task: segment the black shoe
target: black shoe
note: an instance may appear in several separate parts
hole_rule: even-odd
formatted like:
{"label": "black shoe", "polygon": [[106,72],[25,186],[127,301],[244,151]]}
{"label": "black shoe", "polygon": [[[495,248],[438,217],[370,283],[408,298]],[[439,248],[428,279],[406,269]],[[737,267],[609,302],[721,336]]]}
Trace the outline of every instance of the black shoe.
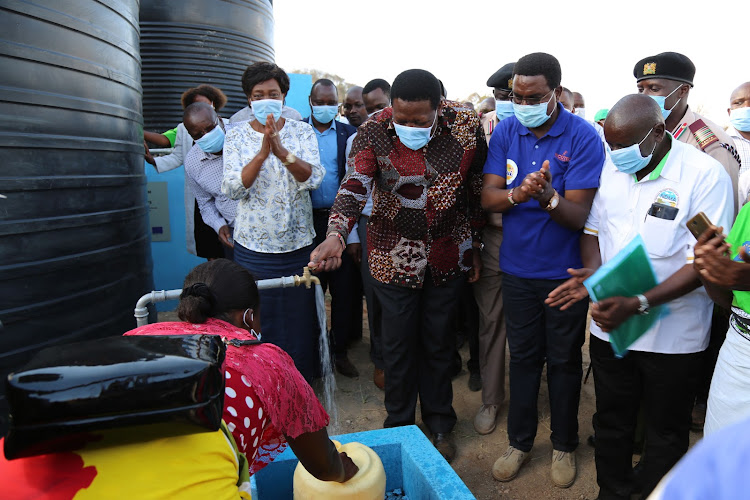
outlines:
{"label": "black shoe", "polygon": [[587,441],[588,445],[594,448],[596,447],[596,440],[595,435],[589,435],[587,439]]}
{"label": "black shoe", "polygon": [[462,360],[460,355],[457,349],[454,353],[450,369],[451,379],[455,379],[459,375],[462,370]]}
{"label": "black shoe", "polygon": [[359,376],[359,372],[352,362],[350,361],[346,355],[340,357],[336,357],[335,362],[335,366],[338,373],[349,378],[355,378]]}
{"label": "black shoe", "polygon": [[453,437],[451,433],[436,433],[433,438],[433,443],[435,447],[449,464],[451,463],[455,457],[456,453],[456,446]]}
{"label": "black shoe", "polygon": [[468,384],[469,391],[476,392],[482,389],[482,381],[480,373],[476,372],[472,372],[469,377]]}

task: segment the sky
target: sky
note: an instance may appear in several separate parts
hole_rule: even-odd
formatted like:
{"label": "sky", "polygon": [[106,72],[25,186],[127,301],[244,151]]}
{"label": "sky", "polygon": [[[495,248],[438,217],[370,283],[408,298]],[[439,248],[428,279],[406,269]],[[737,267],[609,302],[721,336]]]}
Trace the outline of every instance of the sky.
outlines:
{"label": "sky", "polygon": [[562,85],[584,94],[587,118],[591,120],[597,109],[610,107],[624,95],[637,92],[632,71],[639,59],[666,51],[680,52],[688,56],[697,68],[689,103],[692,109],[702,108],[704,115],[723,126],[728,124],[727,107],[732,90],[750,78],[750,59],[747,47],[747,0],[717,0],[701,2],[695,0],[626,2],[613,0],[558,2],[543,0],[528,3],[481,0],[368,0],[274,0],[276,63],[287,71],[312,68],[342,76],[349,82],[362,85],[374,78],[384,78],[390,82],[402,71],[412,68],[427,69],[443,81],[450,99],[463,100],[474,92],[491,95],[491,89],[485,86],[488,77],[503,65],[531,52],[547,52],[559,59],[562,69]]}

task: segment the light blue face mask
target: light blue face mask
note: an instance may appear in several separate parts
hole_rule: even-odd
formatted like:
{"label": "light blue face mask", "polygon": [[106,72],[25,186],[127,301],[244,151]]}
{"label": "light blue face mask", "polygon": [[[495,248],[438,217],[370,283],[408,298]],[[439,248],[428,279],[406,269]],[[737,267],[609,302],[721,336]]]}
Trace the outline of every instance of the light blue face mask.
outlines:
{"label": "light blue face mask", "polygon": [[338,113],[338,106],[332,105],[311,106],[313,117],[320,123],[325,124],[329,123],[335,118]]}
{"label": "light blue face mask", "polygon": [[224,144],[225,134],[219,123],[213,129],[195,142],[204,152],[211,153],[217,153],[221,151]]}
{"label": "light blue face mask", "polygon": [[730,110],[730,122],[735,129],[739,131],[746,132],[750,132],[750,107],[742,107]]}
{"label": "light blue face mask", "polygon": [[254,116],[261,124],[265,125],[268,115],[272,114],[275,121],[278,121],[281,117],[283,102],[277,99],[264,99],[260,100],[255,100],[251,101],[251,106]]}
{"label": "light blue face mask", "polygon": [[665,100],[682,87],[682,85],[680,85],[671,92],[666,96],[662,96],[650,95],[650,97],[654,99],[660,107],[662,115],[665,120],[671,113],[678,103],[680,102],[681,98],[669,109],[665,109]]}
{"label": "light blue face mask", "polygon": [[495,110],[498,121],[501,121],[514,115],[513,105],[512,101],[508,100],[496,100],[496,108]]}
{"label": "light blue face mask", "polygon": [[403,144],[410,149],[414,150],[418,150],[425,146],[430,141],[432,129],[437,119],[437,111],[432,125],[426,128],[405,126],[392,122],[397,135]]}
{"label": "light blue face mask", "polygon": [[[551,114],[547,114],[547,110],[548,104],[552,97],[548,101],[533,105],[522,105],[513,103],[513,108],[515,116],[523,126],[530,128],[536,128],[542,125],[550,118]],[[554,97],[554,91],[551,92]]]}
{"label": "light blue face mask", "polygon": [[628,147],[615,150],[610,150],[610,158],[618,170],[626,174],[633,174],[645,168],[652,159],[656,143],[650,155],[643,157],[640,150],[640,146],[652,132],[653,127],[641,141]]}

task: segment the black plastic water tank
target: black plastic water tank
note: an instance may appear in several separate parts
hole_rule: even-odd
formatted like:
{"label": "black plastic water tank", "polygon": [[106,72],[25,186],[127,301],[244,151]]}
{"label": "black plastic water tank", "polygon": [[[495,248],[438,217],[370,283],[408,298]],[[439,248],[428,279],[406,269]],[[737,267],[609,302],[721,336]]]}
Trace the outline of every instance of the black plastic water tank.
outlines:
{"label": "black plastic water tank", "polygon": [[8,198],[0,200],[0,320],[4,326],[0,333],[0,428],[5,428],[4,376],[40,348],[53,344],[118,334],[135,327],[132,310],[138,298],[153,288],[143,154],[138,15],[138,0],[122,0],[61,2],[57,0],[0,0],[0,193]]}
{"label": "black plastic water tank", "polygon": [[218,87],[228,96],[228,102],[221,114],[227,117],[247,105],[247,99],[241,88],[241,76],[248,65],[260,60],[274,61],[273,39],[274,27],[272,4],[267,0],[141,0],[140,16],[144,123],[146,130],[161,131],[173,128],[182,121],[181,93],[204,82]]}

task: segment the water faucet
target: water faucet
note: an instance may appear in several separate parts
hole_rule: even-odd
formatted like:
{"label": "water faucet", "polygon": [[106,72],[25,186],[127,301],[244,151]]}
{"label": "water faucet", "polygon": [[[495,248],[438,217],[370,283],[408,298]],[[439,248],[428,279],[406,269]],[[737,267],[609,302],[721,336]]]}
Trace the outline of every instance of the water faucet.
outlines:
{"label": "water faucet", "polygon": [[305,283],[306,288],[310,289],[314,283],[320,285],[320,280],[318,277],[311,274],[309,267],[305,266],[303,269],[303,274],[301,277],[297,275],[294,276],[295,286],[298,286]]}

